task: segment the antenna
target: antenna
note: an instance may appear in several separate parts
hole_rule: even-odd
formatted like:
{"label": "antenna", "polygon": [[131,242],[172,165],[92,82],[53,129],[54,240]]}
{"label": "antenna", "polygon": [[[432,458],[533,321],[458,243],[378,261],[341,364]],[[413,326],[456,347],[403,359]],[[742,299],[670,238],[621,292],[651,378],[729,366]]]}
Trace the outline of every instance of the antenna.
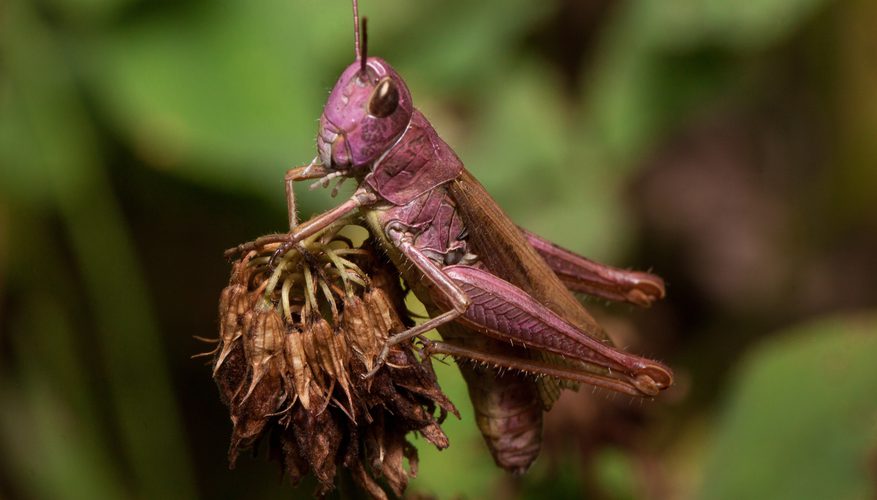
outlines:
{"label": "antenna", "polygon": [[362,33],[360,61],[361,65],[360,71],[362,75],[366,75],[367,51],[368,47],[367,44],[368,40],[367,31],[367,18],[363,16],[362,23]]}
{"label": "antenna", "polygon": [[358,0],[353,0],[353,12],[355,43],[355,55],[357,60],[364,59],[362,57],[360,39],[359,19],[358,8]]}
{"label": "antenna", "polygon": [[364,77],[366,74],[367,50],[367,18],[363,17],[361,31],[360,29],[360,25],[358,9],[358,0],[352,0],[353,9],[355,44],[355,50],[356,60],[360,62],[360,76]]}

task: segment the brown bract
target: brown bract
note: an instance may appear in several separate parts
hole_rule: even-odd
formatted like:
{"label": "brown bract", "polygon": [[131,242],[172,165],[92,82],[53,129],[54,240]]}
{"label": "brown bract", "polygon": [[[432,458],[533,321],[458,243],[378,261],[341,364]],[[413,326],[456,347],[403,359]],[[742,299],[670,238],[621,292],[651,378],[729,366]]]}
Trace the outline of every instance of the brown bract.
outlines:
{"label": "brown bract", "polygon": [[368,240],[358,246],[333,232],[309,239],[279,259],[275,270],[267,266],[276,244],[255,249],[234,262],[229,285],[222,292],[219,309],[220,333],[218,346],[213,353],[213,375],[224,403],[229,407],[233,430],[228,459],[233,467],[240,451],[267,441],[270,456],[277,459],[295,484],[309,474],[318,480],[317,496],[332,491],[340,469],[346,469],[353,481],[373,498],[386,498],[385,488],[400,497],[417,468],[417,449],[406,440],[409,432],[419,432],[428,442],[441,449],[449,445],[440,425],[448,411],[459,416],[455,407],[441,391],[429,360],[418,356],[410,342],[392,347],[386,362],[374,376],[364,379],[388,337],[412,324],[405,308],[399,277]]}

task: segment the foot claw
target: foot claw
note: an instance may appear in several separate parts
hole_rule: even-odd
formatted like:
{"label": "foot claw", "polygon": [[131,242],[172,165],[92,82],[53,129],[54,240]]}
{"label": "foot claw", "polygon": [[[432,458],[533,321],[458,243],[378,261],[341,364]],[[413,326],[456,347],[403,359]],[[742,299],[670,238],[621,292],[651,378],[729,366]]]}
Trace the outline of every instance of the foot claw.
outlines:
{"label": "foot claw", "polygon": [[368,379],[375,375],[385,363],[389,352],[389,345],[385,344],[380,353],[375,360],[375,366],[367,373],[362,376],[363,379]]}
{"label": "foot claw", "polygon": [[416,352],[421,359],[429,358],[432,354],[433,342],[427,338],[421,337],[417,337],[420,342],[420,346],[418,347],[414,344]]}
{"label": "foot claw", "polygon": [[380,364],[375,366],[372,370],[360,376],[364,380],[366,380],[372,377],[378,372],[382,365],[383,364]]}
{"label": "foot claw", "polygon": [[666,389],[673,384],[673,378],[672,373],[666,368],[656,363],[650,363],[639,370],[634,380],[634,384],[640,391],[649,395],[655,395],[662,390]]}
{"label": "foot claw", "polygon": [[277,260],[284,255],[295,244],[288,240],[280,245],[273,253],[268,262],[268,266],[270,270],[274,270],[277,264]]}

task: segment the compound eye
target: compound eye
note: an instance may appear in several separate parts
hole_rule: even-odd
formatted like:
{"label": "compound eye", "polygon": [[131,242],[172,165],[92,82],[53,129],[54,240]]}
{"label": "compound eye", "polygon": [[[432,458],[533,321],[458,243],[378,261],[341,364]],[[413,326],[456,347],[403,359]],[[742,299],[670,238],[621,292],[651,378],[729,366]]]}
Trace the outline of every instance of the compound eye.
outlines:
{"label": "compound eye", "polygon": [[387,117],[395,111],[399,103],[399,94],[397,86],[391,78],[388,76],[379,81],[369,100],[368,109],[369,114],[380,118]]}

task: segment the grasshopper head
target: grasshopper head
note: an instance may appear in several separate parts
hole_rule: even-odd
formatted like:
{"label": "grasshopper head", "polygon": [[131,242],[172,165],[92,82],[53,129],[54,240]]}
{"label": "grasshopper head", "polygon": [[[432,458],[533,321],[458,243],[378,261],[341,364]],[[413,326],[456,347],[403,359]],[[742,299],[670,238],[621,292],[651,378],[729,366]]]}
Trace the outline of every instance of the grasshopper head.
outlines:
{"label": "grasshopper head", "polygon": [[409,90],[401,78],[391,66],[380,58],[370,57],[354,62],[344,71],[332,91],[320,119],[320,131],[317,138],[318,150],[324,166],[340,170],[368,166],[393,145],[406,128],[411,118],[413,107]]}

